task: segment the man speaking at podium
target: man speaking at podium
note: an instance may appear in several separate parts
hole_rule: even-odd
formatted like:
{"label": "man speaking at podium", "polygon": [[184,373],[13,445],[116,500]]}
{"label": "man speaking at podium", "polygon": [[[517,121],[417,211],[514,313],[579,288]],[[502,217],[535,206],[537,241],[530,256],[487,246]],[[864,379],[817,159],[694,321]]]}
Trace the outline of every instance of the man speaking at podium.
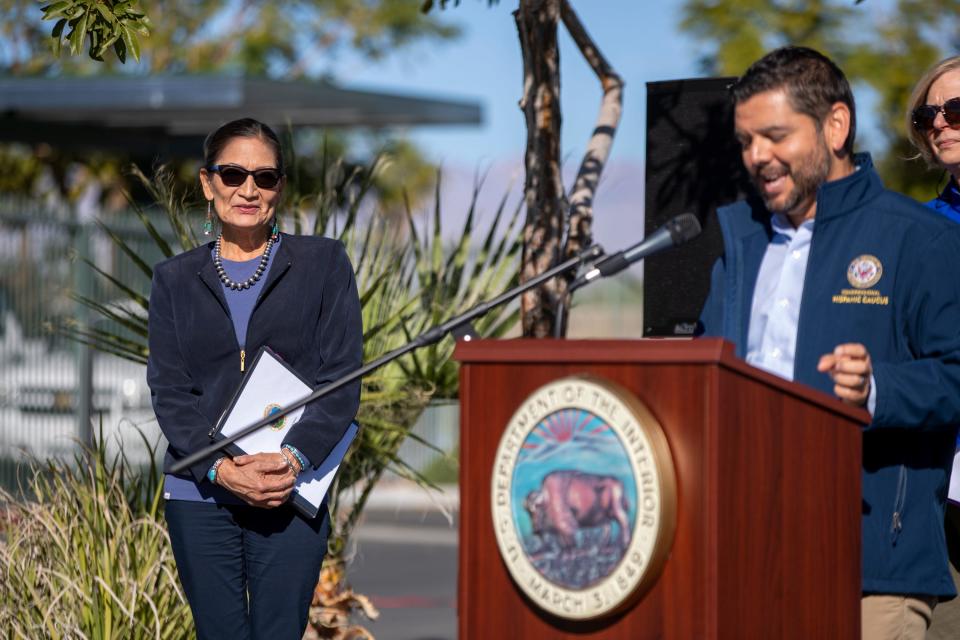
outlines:
{"label": "man speaking at podium", "polygon": [[954,273],[960,252],[960,227],[905,197],[884,189],[867,153],[854,155],[855,105],[847,79],[834,63],[811,48],[787,47],[772,52],[753,64],[731,88],[735,111],[735,134],[742,147],[742,160],[760,196],[718,210],[725,251],[713,268],[710,293],[701,317],[701,333],[733,341],[740,357],[774,374],[832,393],[849,403],[867,408],[873,417],[863,437],[862,588],[863,639],[924,638],[936,601],[957,596],[949,571],[943,530],[944,506],[960,414],[960,279]]}

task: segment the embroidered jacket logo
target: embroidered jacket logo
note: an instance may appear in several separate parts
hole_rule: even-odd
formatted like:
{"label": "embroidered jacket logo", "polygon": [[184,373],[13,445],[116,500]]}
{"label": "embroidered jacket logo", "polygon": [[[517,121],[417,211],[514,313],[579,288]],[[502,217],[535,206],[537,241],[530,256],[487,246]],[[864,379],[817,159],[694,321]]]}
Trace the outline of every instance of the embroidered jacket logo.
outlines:
{"label": "embroidered jacket logo", "polygon": [[882,276],[883,272],[883,268],[880,262],[875,256],[869,255],[862,255],[853,259],[847,270],[847,277],[850,284],[857,289],[866,289],[872,287],[878,283]]}

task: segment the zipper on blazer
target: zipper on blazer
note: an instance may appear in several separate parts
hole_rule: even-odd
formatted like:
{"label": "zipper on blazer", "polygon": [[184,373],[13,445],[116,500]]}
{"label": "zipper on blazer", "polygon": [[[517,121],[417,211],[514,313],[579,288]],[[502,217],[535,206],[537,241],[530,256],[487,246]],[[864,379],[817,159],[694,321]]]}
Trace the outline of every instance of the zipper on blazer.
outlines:
{"label": "zipper on blazer", "polygon": [[245,350],[241,348],[240,353],[240,371],[243,372],[245,371]]}

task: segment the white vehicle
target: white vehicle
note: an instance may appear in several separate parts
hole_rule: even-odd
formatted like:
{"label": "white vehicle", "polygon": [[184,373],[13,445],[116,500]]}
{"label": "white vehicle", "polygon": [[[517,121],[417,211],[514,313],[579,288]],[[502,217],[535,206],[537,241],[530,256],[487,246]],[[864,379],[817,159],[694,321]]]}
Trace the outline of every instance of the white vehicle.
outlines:
{"label": "white vehicle", "polygon": [[[13,313],[7,312],[0,323],[0,413],[0,457],[10,459],[26,454],[40,458],[72,456],[82,436],[77,415],[79,404],[79,372],[76,350],[50,351],[43,340],[25,338]],[[110,355],[93,352],[91,432],[97,435],[101,428],[111,450],[116,451],[117,442],[122,440],[125,455],[136,464],[147,462],[146,446],[136,430],[138,426],[153,445],[158,441],[159,429],[154,418],[145,377],[145,367]]]}

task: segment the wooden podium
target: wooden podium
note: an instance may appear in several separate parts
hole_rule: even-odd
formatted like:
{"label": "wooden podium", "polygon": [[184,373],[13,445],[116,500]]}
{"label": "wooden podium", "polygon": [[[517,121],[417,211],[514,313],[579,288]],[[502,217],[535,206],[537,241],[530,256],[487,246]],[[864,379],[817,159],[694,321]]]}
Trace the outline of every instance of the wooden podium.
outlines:
{"label": "wooden podium", "polygon": [[[458,624],[460,640],[586,638],[633,639],[860,638],[861,428],[870,416],[829,396],[757,370],[734,356],[732,345],[720,340],[572,341],[528,340],[460,342],[454,355],[460,362],[461,441]],[[587,374],[622,385],[643,402],[664,428],[673,459],[677,493],[676,527],[669,556],[654,587],[625,610],[600,619],[576,622],[549,615],[526,597],[512,579],[497,547],[491,513],[491,472],[502,431],[524,399],[541,386],[561,377]]]}

